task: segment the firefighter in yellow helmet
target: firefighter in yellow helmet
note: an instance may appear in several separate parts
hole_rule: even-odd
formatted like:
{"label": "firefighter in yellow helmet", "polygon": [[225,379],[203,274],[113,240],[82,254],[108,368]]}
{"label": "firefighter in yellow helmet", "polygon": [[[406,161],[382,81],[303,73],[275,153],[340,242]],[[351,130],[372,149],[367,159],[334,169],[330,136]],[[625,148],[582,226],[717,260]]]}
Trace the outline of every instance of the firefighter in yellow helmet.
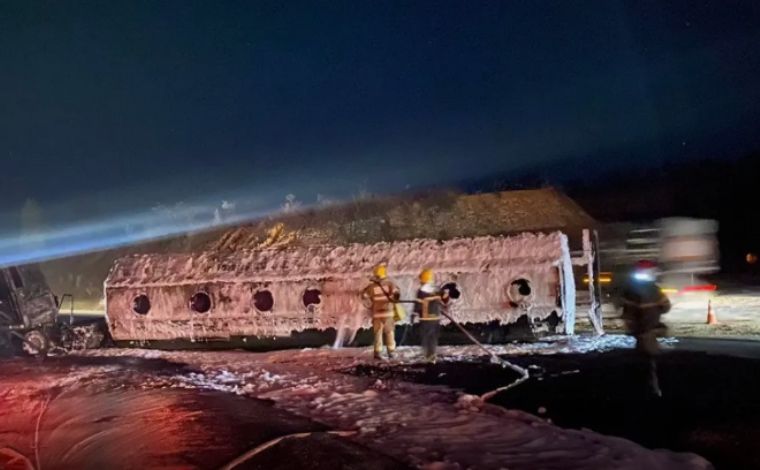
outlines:
{"label": "firefighter in yellow helmet", "polygon": [[449,293],[435,284],[434,274],[431,269],[423,269],[419,276],[420,286],[417,292],[414,310],[420,321],[420,328],[421,342],[426,361],[435,363],[436,358],[436,353],[440,331],[440,321],[441,311],[449,301]]}
{"label": "firefighter in yellow helmet", "polygon": [[371,310],[374,339],[374,359],[382,359],[381,355],[383,346],[383,338],[387,351],[388,357],[392,359],[395,348],[395,336],[394,305],[400,299],[400,292],[396,284],[387,278],[387,268],[385,264],[379,264],[374,268],[372,278],[362,294],[364,305]]}

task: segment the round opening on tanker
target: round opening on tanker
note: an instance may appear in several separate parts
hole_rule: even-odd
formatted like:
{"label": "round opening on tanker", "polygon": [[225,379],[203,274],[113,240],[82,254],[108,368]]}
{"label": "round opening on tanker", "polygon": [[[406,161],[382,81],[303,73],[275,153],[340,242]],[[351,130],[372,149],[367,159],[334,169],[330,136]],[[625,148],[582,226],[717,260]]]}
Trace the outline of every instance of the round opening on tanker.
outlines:
{"label": "round opening on tanker", "polygon": [[197,292],[191,297],[190,302],[190,306],[191,310],[197,313],[206,313],[210,311],[212,307],[212,301],[210,296],[205,292]]}
{"label": "round opening on tanker", "polygon": [[312,308],[317,305],[321,304],[321,290],[314,288],[310,289],[306,289],[303,294],[302,299],[304,307],[308,308]]}
{"label": "round opening on tanker", "polygon": [[148,296],[144,294],[141,294],[134,297],[132,304],[132,309],[136,314],[144,315],[148,314],[151,308],[151,304]]}
{"label": "round opening on tanker", "polygon": [[448,291],[448,294],[451,300],[458,300],[461,296],[461,290],[456,282],[448,282],[442,286],[442,291]]}
{"label": "round opening on tanker", "polygon": [[521,277],[516,279],[511,282],[507,290],[507,293],[510,301],[516,304],[520,304],[526,302],[532,296],[532,288],[529,280]]}
{"label": "round opening on tanker", "polygon": [[255,293],[253,297],[254,306],[258,312],[268,312],[273,309],[274,301],[272,293],[268,290],[260,290]]}

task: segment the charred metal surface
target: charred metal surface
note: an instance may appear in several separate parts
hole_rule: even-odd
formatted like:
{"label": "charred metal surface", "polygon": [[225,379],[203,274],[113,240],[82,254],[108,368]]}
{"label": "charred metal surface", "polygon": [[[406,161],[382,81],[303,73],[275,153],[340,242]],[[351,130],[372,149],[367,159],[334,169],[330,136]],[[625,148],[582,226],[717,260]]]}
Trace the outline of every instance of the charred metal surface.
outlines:
{"label": "charred metal surface", "polygon": [[36,265],[4,267],[0,269],[0,350],[11,352],[18,349],[17,345],[29,346],[24,349],[34,353],[45,351],[52,336],[55,336],[57,313],[58,309],[55,297],[49,287],[43,274]]}
{"label": "charred metal surface", "polygon": [[16,329],[25,329],[51,325],[55,324],[57,313],[57,307],[55,298],[47,283],[43,274],[36,265],[25,265],[27,266],[9,267],[0,269],[0,327]]}
{"label": "charred metal surface", "polygon": [[[524,234],[513,237],[484,237],[443,241],[423,240],[338,247],[334,246],[180,254],[135,255],[117,259],[106,281],[106,308],[109,328],[113,339],[140,341],[185,339],[195,340],[216,339],[226,340],[235,337],[280,337],[307,330],[344,329],[355,330],[369,325],[369,317],[359,297],[373,265],[382,262],[388,263],[389,275],[400,287],[403,299],[414,299],[419,271],[424,267],[433,268],[440,284],[454,283],[462,295],[451,307],[451,313],[459,321],[466,323],[499,322],[506,325],[526,314],[532,318],[545,318],[554,313],[562,318],[564,314],[560,270],[570,263],[566,236],[558,231],[550,234]],[[530,294],[510,300],[509,285],[521,279],[530,284]],[[314,302],[315,291],[319,292],[319,303]]]}

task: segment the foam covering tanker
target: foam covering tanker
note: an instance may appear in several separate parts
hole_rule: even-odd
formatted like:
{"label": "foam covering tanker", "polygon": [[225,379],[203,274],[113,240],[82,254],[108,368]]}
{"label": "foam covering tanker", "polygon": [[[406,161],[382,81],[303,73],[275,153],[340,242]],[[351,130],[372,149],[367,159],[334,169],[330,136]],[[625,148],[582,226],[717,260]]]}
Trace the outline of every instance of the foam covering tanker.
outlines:
{"label": "foam covering tanker", "polygon": [[509,237],[462,238],[444,241],[422,239],[398,242],[341,246],[318,246],[226,252],[210,251],[194,254],[143,254],[117,258],[105,282],[107,320],[111,335],[115,341],[142,342],[183,340],[208,341],[241,338],[247,341],[277,337],[289,337],[308,330],[331,332],[369,327],[370,317],[360,297],[375,264],[387,263],[389,276],[400,286],[402,299],[412,299],[418,284],[417,277],[422,267],[430,267],[436,272],[436,281],[460,292],[459,298],[451,304],[450,315],[461,323],[512,323],[526,313],[530,319],[545,319],[553,314],[564,322],[566,331],[571,332],[575,314],[575,288],[567,237],[561,231],[544,234],[527,233]]}

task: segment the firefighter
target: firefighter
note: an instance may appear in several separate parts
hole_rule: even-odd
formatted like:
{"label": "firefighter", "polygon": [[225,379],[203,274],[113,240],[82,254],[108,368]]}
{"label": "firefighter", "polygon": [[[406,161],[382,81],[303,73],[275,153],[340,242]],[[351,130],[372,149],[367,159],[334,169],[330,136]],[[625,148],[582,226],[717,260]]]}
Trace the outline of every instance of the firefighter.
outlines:
{"label": "firefighter", "polygon": [[449,300],[449,293],[436,285],[434,281],[434,272],[430,269],[425,269],[420,272],[419,279],[421,284],[417,292],[414,311],[418,316],[420,323],[420,328],[421,342],[425,359],[429,362],[435,363],[440,330],[440,322],[441,310],[445,307]]}
{"label": "firefighter", "polygon": [[632,275],[622,294],[623,312],[622,318],[625,322],[628,333],[636,338],[636,352],[646,365],[648,377],[647,384],[649,391],[658,397],[662,396],[658,380],[655,360],[660,351],[657,337],[665,335],[666,327],[661,321],[661,316],[670,310],[670,302],[656,283],[656,265],[653,261],[641,260],[635,266]]}
{"label": "firefighter", "polygon": [[394,313],[394,307],[400,297],[400,292],[396,284],[387,278],[387,268],[385,264],[378,264],[373,271],[373,276],[369,284],[364,290],[362,296],[364,305],[371,310],[374,339],[374,358],[380,361],[384,338],[388,356],[392,360],[395,348],[395,341],[394,332],[395,328]]}

